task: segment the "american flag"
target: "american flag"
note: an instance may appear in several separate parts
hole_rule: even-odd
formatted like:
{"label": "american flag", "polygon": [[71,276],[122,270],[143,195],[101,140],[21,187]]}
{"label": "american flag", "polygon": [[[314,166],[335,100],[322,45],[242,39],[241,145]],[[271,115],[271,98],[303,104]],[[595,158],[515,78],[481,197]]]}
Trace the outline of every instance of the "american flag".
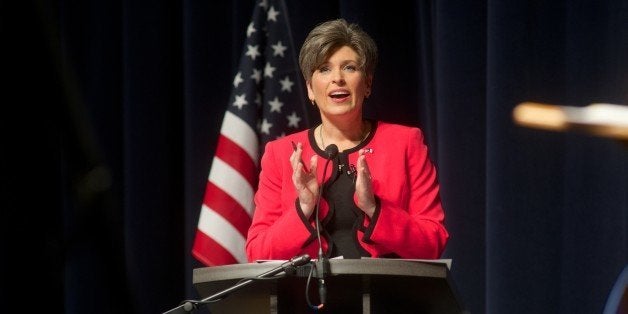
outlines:
{"label": "american flag", "polygon": [[265,144],[269,141],[308,127],[305,96],[290,30],[285,3],[281,0],[261,0],[256,3],[252,19],[246,31],[246,39],[240,59],[239,67],[233,79],[233,88],[221,128],[215,155],[210,170],[191,254],[206,266],[213,266],[247,262],[244,248],[248,229],[254,211],[253,198],[257,185],[259,160]]}

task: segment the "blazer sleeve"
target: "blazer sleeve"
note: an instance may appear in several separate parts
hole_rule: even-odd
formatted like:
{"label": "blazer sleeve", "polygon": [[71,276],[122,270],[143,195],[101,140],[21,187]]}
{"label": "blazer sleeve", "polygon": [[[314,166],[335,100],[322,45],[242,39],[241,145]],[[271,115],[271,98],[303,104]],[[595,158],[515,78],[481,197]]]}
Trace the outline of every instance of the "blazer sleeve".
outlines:
{"label": "blazer sleeve", "polygon": [[292,169],[289,165],[289,156],[292,150],[280,149],[282,143],[270,142],[266,146],[261,161],[261,168],[258,187],[254,197],[254,211],[251,225],[248,231],[246,246],[246,251],[249,262],[261,259],[287,259],[297,255],[308,238],[311,238],[313,229],[300,210],[296,206],[297,197],[291,179]]}
{"label": "blazer sleeve", "polygon": [[379,208],[368,225],[364,241],[378,248],[377,251],[384,252],[391,252],[402,258],[423,258],[428,259],[439,258],[443,252],[449,236],[444,224],[444,213],[441,202],[436,168],[430,160],[421,130],[417,128],[412,128],[406,139],[407,143],[404,154],[405,162],[405,169],[396,169],[403,173],[394,175],[406,175],[407,187],[400,187],[407,190],[403,201],[384,198],[379,199]]}

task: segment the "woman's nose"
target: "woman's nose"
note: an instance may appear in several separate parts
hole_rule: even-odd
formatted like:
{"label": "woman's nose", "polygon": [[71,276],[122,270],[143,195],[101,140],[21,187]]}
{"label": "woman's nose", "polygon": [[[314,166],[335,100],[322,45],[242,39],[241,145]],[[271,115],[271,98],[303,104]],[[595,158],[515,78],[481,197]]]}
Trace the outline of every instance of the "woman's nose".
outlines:
{"label": "woman's nose", "polygon": [[344,77],[341,69],[336,69],[332,71],[332,81],[337,84],[344,84]]}

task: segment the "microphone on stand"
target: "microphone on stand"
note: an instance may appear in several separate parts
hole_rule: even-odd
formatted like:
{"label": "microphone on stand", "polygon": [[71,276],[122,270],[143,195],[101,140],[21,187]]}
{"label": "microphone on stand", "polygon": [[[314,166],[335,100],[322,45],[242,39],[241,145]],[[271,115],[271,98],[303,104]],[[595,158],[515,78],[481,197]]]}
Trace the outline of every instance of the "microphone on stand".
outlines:
{"label": "microphone on stand", "polygon": [[303,254],[305,255],[296,256],[278,266],[255,277],[240,281],[234,285],[201,300],[185,300],[178,306],[161,314],[183,314],[190,313],[197,309],[199,306],[209,304],[217,301],[227,296],[231,293],[253,282],[254,280],[272,277],[282,272],[288,273],[293,272],[295,268],[302,266],[308,263],[311,259],[308,254]]}
{"label": "microphone on stand", "polygon": [[326,156],[327,160],[324,167],[323,173],[315,210],[315,214],[317,237],[319,246],[317,262],[315,263],[316,267],[316,276],[318,279],[318,284],[320,303],[315,309],[319,309],[323,307],[326,302],[326,298],[327,292],[326,287],[325,278],[329,272],[329,262],[327,258],[323,253],[320,231],[320,221],[319,212],[321,196],[323,192],[325,184],[325,178],[328,165],[331,160],[335,158],[338,153],[338,147],[334,144],[330,144],[325,149]]}

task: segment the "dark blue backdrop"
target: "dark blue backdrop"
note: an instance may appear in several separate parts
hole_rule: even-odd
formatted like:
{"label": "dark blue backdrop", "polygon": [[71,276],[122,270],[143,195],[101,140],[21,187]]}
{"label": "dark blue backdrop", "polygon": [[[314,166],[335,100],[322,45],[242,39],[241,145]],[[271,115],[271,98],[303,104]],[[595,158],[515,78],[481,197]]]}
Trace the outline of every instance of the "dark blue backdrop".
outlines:
{"label": "dark blue backdrop", "polygon": [[[192,269],[200,266],[189,254],[214,149],[254,1],[191,1],[29,0],[14,4],[1,3],[5,78],[4,107],[11,112],[2,115],[3,152],[2,259],[1,305],[51,313],[159,313],[176,306],[183,299],[197,297],[191,283]],[[628,259],[628,146],[614,140],[581,133],[557,133],[514,126],[510,113],[518,102],[531,101],[580,106],[595,102],[628,103],[628,1],[440,1],[393,2],[349,0],[320,1],[287,1],[295,45],[300,46],[308,30],[325,19],[342,17],[362,25],[376,40],[382,53],[366,115],[424,128],[438,170],[451,239],[444,257],[453,259],[452,275],[470,313],[601,313],[612,286]]]}

